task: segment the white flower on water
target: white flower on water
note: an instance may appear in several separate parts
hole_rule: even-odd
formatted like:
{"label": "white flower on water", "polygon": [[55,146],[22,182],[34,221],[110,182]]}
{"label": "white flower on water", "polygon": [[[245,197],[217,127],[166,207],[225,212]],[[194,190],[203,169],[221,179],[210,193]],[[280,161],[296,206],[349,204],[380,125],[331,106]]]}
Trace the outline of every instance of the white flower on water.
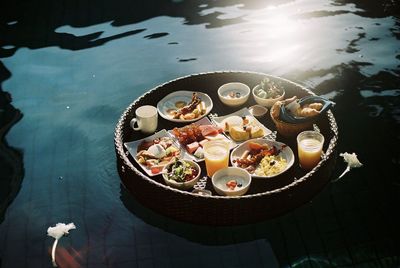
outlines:
{"label": "white flower on water", "polygon": [[356,154],[354,153],[351,154],[346,152],[345,153],[341,153],[340,156],[342,156],[344,160],[347,164],[347,166],[343,173],[336,179],[333,181],[336,181],[343,177],[346,173],[350,171],[351,168],[357,168],[362,166],[363,165],[358,159]]}
{"label": "white flower on water", "polygon": [[350,168],[354,168],[361,167],[362,165],[362,164],[358,159],[356,154],[354,153],[350,154],[346,152],[344,153],[342,153],[339,155],[343,157],[345,162],[347,163]]}
{"label": "white flower on water", "polygon": [[57,266],[55,259],[55,250],[59,239],[63,236],[69,234],[69,230],[74,229],[76,229],[76,226],[72,223],[67,224],[61,223],[57,223],[56,226],[53,227],[49,227],[47,231],[48,236],[55,238],[52,249],[52,262],[54,267],[58,267]]}

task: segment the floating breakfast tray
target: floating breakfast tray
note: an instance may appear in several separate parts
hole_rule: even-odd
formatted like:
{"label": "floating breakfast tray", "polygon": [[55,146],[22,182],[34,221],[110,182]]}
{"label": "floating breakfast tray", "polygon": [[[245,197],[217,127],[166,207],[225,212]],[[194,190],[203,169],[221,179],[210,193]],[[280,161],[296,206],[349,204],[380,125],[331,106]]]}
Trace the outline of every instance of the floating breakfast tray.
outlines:
{"label": "floating breakfast tray", "polygon": [[[198,224],[211,225],[233,225],[253,223],[281,215],[311,200],[329,181],[334,168],[337,154],[336,149],[338,138],[338,128],[334,117],[330,109],[314,123],[325,137],[324,152],[324,157],[314,169],[308,172],[302,170],[299,166],[297,156],[296,138],[289,138],[277,135],[276,140],[285,143],[291,147],[296,157],[293,165],[287,172],[272,178],[260,180],[254,179],[246,195],[238,197],[217,196],[212,187],[210,178],[207,184],[207,189],[213,192],[213,196],[203,196],[187,191],[178,190],[165,185],[160,175],[152,177],[147,176],[129,153],[124,143],[142,139],[147,135],[132,130],[129,123],[134,116],[135,109],[143,105],[151,105],[156,106],[158,101],[173,92],[180,90],[187,90],[208,93],[214,104],[210,114],[227,115],[245,107],[249,107],[255,103],[252,97],[242,106],[233,108],[224,105],[218,98],[217,90],[221,85],[231,82],[240,82],[246,84],[251,88],[257,85],[262,79],[267,77],[273,80],[280,81],[286,91],[286,98],[293,96],[301,97],[314,94],[311,91],[298,84],[285,79],[261,73],[247,72],[229,72],[200,73],[176,79],[156,87],[150,90],[136,100],[124,111],[117,124],[114,137],[118,170],[123,184],[135,198],[145,206],[159,213],[177,220]],[[186,124],[169,121],[159,116],[157,130],[168,129],[184,126]],[[269,114],[257,119],[270,130],[275,131],[275,126]],[[203,161],[200,165],[204,176],[206,170]]]}

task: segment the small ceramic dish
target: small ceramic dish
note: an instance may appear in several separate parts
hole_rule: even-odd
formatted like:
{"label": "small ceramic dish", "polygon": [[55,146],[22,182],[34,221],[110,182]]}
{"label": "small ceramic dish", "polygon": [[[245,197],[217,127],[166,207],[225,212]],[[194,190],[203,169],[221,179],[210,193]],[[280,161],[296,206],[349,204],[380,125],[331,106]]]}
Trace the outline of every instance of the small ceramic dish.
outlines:
{"label": "small ceramic dish", "polygon": [[250,95],[250,88],[246,85],[242,83],[238,82],[233,82],[222,85],[218,90],[218,94],[219,98],[225,105],[234,107],[237,106],[243,105],[248,99]]}
{"label": "small ceramic dish", "polygon": [[267,114],[268,110],[266,107],[259,105],[254,105],[248,108],[250,113],[255,117],[259,118]]}
{"label": "small ceramic dish", "polygon": [[267,107],[272,107],[273,104],[279,100],[281,100],[284,98],[285,94],[285,90],[284,89],[280,89],[284,92],[281,95],[275,98],[269,98],[265,97],[265,98],[260,96],[261,85],[258,85],[254,87],[252,91],[252,96],[253,94],[254,99],[259,105]]}
{"label": "small ceramic dish", "polygon": [[[198,181],[201,173],[201,169],[199,165],[195,162],[190,160],[179,160],[169,164],[165,166],[162,172],[162,175],[165,183],[170,186],[182,190],[187,190],[192,188]],[[193,178],[190,180],[181,182],[176,180],[179,176],[178,174],[186,174],[185,170],[188,171],[194,172]]]}
{"label": "small ceramic dish", "polygon": [[232,167],[228,167],[217,171],[212,177],[212,184],[216,192],[221,195],[232,196],[240,196],[245,194],[248,190],[250,186],[251,182],[251,178],[250,174],[246,171],[240,168]]}

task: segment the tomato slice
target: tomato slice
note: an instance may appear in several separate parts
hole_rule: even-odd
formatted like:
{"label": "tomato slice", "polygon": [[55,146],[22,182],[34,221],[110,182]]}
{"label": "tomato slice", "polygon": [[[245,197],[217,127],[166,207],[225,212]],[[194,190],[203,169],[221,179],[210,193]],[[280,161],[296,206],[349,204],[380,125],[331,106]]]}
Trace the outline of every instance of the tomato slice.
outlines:
{"label": "tomato slice", "polygon": [[161,168],[159,167],[151,167],[151,170],[152,174],[156,174],[161,172]]}

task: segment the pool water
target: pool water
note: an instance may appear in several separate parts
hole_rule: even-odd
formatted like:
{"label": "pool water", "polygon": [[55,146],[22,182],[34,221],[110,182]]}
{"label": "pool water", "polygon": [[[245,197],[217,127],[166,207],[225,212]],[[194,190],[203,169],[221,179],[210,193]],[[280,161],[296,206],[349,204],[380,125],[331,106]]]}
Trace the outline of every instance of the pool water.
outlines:
{"label": "pool water", "polygon": [[[0,267],[49,267],[52,238],[46,236],[47,228],[59,222],[74,222],[77,227],[68,237],[61,239],[56,253],[60,267],[189,267],[255,267],[398,267],[400,263],[399,241],[400,157],[399,149],[400,129],[400,31],[399,4],[394,1],[329,0],[221,1],[149,1],[139,4],[134,1],[47,1],[33,2],[19,1],[0,4],[0,136],[2,140],[0,146]],[[339,126],[339,152],[356,152],[364,167],[353,170],[340,180],[330,184],[309,203],[279,218],[251,225],[227,227],[194,226],[168,219],[141,206],[121,185],[117,171],[113,140],[114,128],[119,117],[126,107],[143,93],[157,85],[184,75],[219,70],[244,70],[268,73],[292,80],[337,103],[333,110]],[[344,170],[345,165],[339,157],[335,177]]]}

